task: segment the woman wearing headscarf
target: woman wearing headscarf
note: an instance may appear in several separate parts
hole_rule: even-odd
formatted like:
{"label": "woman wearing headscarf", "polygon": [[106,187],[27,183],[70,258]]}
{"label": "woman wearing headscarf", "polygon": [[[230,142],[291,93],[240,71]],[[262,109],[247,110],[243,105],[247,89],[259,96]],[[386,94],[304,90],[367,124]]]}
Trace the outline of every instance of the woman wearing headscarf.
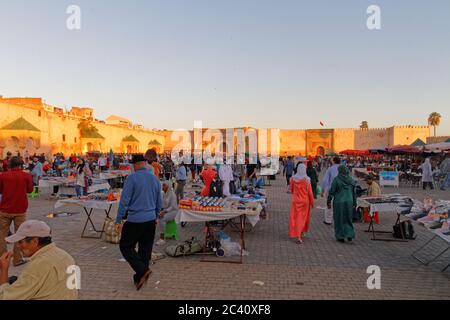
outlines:
{"label": "woman wearing headscarf", "polygon": [[202,171],[201,176],[202,179],[205,185],[206,186],[202,189],[201,196],[205,197],[209,197],[211,184],[217,176],[217,172],[213,169],[213,167],[209,165],[206,165],[204,170]]}
{"label": "woman wearing headscarf", "polygon": [[158,223],[158,228],[160,235],[160,239],[156,243],[157,245],[161,245],[165,243],[164,238],[165,227],[168,222],[173,221],[178,213],[178,208],[177,197],[171,186],[171,183],[168,181],[163,181],[162,184],[163,199],[162,206],[162,210],[160,213]]}
{"label": "woman wearing headscarf", "polygon": [[428,184],[430,186],[431,190],[434,190],[433,182],[432,167],[431,165],[430,158],[426,158],[424,162],[424,163],[418,168],[422,170],[422,178],[423,190],[426,190]]}
{"label": "woman wearing headscarf", "polygon": [[317,189],[318,175],[316,170],[313,166],[312,161],[308,161],[307,165],[307,169],[306,172],[309,178],[310,178],[314,199],[317,199]]}
{"label": "woman wearing headscarf", "polygon": [[86,166],[86,161],[83,159],[79,159],[78,164],[76,168],[76,182],[75,186],[76,192],[77,197],[79,197],[87,194],[87,190],[89,186],[88,180],[92,175],[92,173],[87,164]]}
{"label": "woman wearing headscarf", "polygon": [[345,238],[350,241],[355,238],[355,234],[352,222],[353,218],[353,214],[356,206],[356,196],[355,191],[356,183],[350,176],[348,168],[342,164],[338,168],[338,176],[333,181],[328,194],[327,205],[330,210],[333,201],[333,216],[336,241],[345,242]]}
{"label": "woman wearing headscarf", "polygon": [[314,199],[310,179],[306,173],[306,166],[300,163],[297,167],[297,173],[290,179],[289,190],[292,195],[289,228],[289,234],[290,238],[295,238],[297,244],[302,244],[303,242],[302,238],[309,229],[310,219],[310,212],[314,205]]}

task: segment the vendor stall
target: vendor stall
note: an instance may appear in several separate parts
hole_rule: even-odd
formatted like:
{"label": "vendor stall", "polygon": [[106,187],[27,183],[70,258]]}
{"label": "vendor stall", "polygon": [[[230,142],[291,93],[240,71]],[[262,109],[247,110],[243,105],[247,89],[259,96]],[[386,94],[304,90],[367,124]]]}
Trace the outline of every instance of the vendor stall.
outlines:
{"label": "vendor stall", "polygon": [[357,198],[357,207],[362,208],[368,208],[370,221],[368,229],[366,232],[372,232],[372,240],[379,241],[393,241],[406,242],[406,236],[402,233],[402,239],[386,238],[377,238],[375,233],[387,233],[392,234],[392,231],[376,231],[374,227],[375,223],[375,213],[393,213],[397,214],[397,218],[395,224],[396,225],[401,224],[401,215],[405,212],[407,208],[411,209],[413,200],[408,197],[397,194],[392,194],[388,195],[381,197],[374,198],[376,197]]}
{"label": "vendor stall", "polygon": [[[223,228],[232,220],[239,218],[239,225],[238,223],[241,243],[241,250],[240,261],[237,262],[242,264],[242,252],[245,248],[245,226],[247,219],[253,227],[258,223],[262,209],[261,203],[253,202],[244,203],[237,200],[216,198],[204,197],[195,197],[192,199],[185,199],[180,201],[180,209],[176,219],[176,223],[191,222],[204,222],[206,230],[205,241],[205,247],[208,247],[208,244],[213,237],[214,239],[214,231],[210,222],[219,221],[225,221]],[[225,261],[228,262],[236,262],[234,261]]]}

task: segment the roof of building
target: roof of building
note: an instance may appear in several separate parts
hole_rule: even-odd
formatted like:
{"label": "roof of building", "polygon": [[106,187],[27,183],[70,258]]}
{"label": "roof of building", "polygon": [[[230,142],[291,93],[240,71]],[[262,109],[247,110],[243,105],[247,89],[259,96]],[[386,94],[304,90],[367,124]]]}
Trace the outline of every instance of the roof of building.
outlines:
{"label": "roof of building", "polygon": [[79,130],[81,131],[80,132],[81,138],[99,139],[105,139],[102,135],[98,133],[99,132],[91,128],[83,128]]}
{"label": "roof of building", "polygon": [[161,145],[160,141],[159,143],[156,139],[151,141],[150,140],[149,145]]}
{"label": "roof of building", "polygon": [[412,146],[423,146],[427,144],[422,140],[419,138],[415,140],[411,145]]}
{"label": "roof of building", "polygon": [[125,139],[124,137],[122,141],[127,142],[139,142],[139,140],[132,135],[128,135],[130,136],[126,136]]}
{"label": "roof of building", "polygon": [[34,126],[29,122],[22,117],[20,117],[11,123],[2,128],[2,130],[12,130],[29,131],[33,131],[40,132],[40,130]]}

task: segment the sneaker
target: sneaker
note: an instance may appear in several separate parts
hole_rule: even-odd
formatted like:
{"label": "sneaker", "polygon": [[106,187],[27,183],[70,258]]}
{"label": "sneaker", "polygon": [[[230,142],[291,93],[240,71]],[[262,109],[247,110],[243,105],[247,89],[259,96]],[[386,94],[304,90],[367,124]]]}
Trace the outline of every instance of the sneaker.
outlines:
{"label": "sneaker", "polygon": [[156,243],[156,245],[160,246],[165,244],[167,242],[165,240],[161,239],[159,239]]}

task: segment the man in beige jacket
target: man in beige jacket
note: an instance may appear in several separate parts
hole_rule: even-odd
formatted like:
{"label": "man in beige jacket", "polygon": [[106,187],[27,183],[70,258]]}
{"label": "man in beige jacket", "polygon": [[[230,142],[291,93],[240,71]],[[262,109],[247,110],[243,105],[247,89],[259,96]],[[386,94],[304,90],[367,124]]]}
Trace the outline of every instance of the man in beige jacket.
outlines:
{"label": "man in beige jacket", "polygon": [[[50,227],[45,222],[34,220],[29,220],[20,225],[16,233],[5,240],[10,243],[17,243],[24,256],[30,258],[30,261],[22,272],[17,281],[11,284],[9,280],[9,268],[13,254],[12,252],[6,252],[0,258],[0,300],[73,300],[78,298],[79,283],[76,272],[77,268],[73,258],[67,253],[52,243]],[[75,275],[75,281],[71,281],[74,276],[73,272]]]}

